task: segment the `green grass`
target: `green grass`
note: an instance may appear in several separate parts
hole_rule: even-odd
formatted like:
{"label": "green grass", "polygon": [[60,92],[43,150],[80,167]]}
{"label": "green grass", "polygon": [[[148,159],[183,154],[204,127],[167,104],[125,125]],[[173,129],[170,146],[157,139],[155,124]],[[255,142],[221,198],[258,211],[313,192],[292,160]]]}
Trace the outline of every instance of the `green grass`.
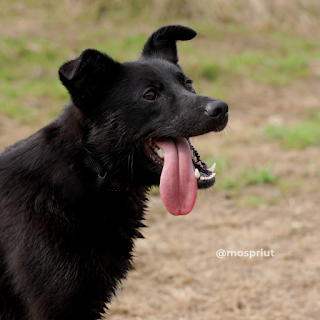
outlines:
{"label": "green grass", "polygon": [[[51,116],[56,114],[69,99],[65,89],[59,82],[57,75],[58,68],[67,60],[76,57],[86,48],[95,48],[107,53],[120,62],[137,59],[140,55],[144,43],[149,35],[149,30],[168,23],[183,23],[195,28],[199,34],[195,39],[189,42],[178,42],[179,55],[185,58],[180,61],[187,74],[195,81],[194,85],[198,93],[227,99],[242,78],[269,85],[288,86],[293,81],[309,76],[308,62],[317,57],[320,50],[320,43],[297,35],[275,29],[267,31],[248,29],[246,23],[241,23],[236,19],[222,20],[216,25],[209,24],[201,15],[195,15],[194,5],[189,2],[183,10],[179,2],[170,3],[170,13],[167,19],[158,12],[153,12],[150,16],[149,8],[156,8],[156,2],[146,4],[145,0],[130,0],[124,10],[122,1],[105,2],[101,0],[78,2],[71,14],[66,15],[68,8],[65,3],[61,5],[40,0],[27,0],[22,4],[10,6],[9,0],[5,0],[0,6],[1,23],[9,28],[24,19],[30,22],[33,18],[34,9],[38,18],[43,20],[38,28],[24,33],[5,33],[0,39],[0,114],[22,121],[34,121],[41,115]],[[173,20],[171,15],[175,12],[180,12]],[[21,17],[21,9],[25,15]],[[191,21],[188,14],[192,15]]]}
{"label": "green grass", "polygon": [[272,166],[268,166],[266,167],[260,168],[254,169],[256,168],[246,168],[240,176],[241,183],[246,186],[252,185],[273,184],[277,181],[277,178],[273,172],[273,168]]}
{"label": "green grass", "polygon": [[247,207],[258,208],[262,206],[265,206],[276,205],[278,201],[279,200],[275,198],[268,200],[263,198],[259,196],[251,195],[247,196],[243,196],[239,198],[236,202],[237,205],[241,207]]}
{"label": "green grass", "polygon": [[247,50],[239,54],[231,54],[225,58],[224,65],[226,70],[231,71],[235,76],[239,76],[251,79],[253,81],[273,85],[287,85],[292,79],[304,77],[309,75],[308,62],[310,56],[305,55],[300,55],[294,51],[285,55],[277,51],[272,53]]}
{"label": "green grass", "polygon": [[[314,59],[317,59],[320,51],[320,43],[316,43],[309,40],[296,37],[292,37],[278,33],[268,33],[261,35],[253,33],[251,39],[254,43],[248,46],[244,46],[241,50],[231,50],[227,52],[213,49],[207,51],[204,47],[194,46],[190,53],[191,58],[185,64],[192,77],[195,81],[203,80],[215,86],[217,82],[219,86],[232,88],[241,79],[249,79],[254,82],[268,85],[276,87],[282,87],[287,86],[297,80],[305,79],[310,76],[309,62]],[[209,35],[205,37],[208,44],[214,41],[215,46],[219,47],[219,41],[223,42],[224,40]],[[248,33],[244,34],[239,30],[238,38],[243,40],[244,44],[248,39]],[[235,36],[234,31],[230,34],[225,31],[226,37],[230,36],[230,43]],[[255,41],[260,41],[260,45],[256,45]]]}
{"label": "green grass", "polygon": [[76,57],[81,51],[87,47],[93,47],[105,52],[109,46],[108,53],[120,60],[137,59],[146,38],[141,35],[128,36],[121,39],[112,39],[104,42],[100,40],[105,37],[105,33],[96,32],[98,33],[89,39],[89,34],[79,36],[78,43],[63,47],[59,47],[45,39],[37,38],[24,39],[19,37],[14,39],[3,37],[0,41],[0,114],[4,115],[22,122],[31,122],[44,115],[50,118],[54,117],[62,108],[63,104],[67,103],[69,98],[66,90],[60,82],[58,76],[58,68],[70,57]]}
{"label": "green grass", "polygon": [[264,131],[264,135],[268,141],[276,141],[280,143],[283,148],[288,149],[303,149],[309,146],[313,146],[320,145],[320,114],[318,114],[313,117],[290,127],[271,125],[266,126]]}
{"label": "green grass", "polygon": [[259,168],[243,167],[238,171],[234,171],[225,169],[223,173],[217,177],[215,188],[217,189],[226,191],[225,197],[229,199],[234,198],[237,206],[246,207],[258,208],[262,206],[267,206],[276,205],[282,196],[269,198],[262,196],[253,194],[248,187],[253,186],[258,186],[272,185],[273,188],[278,188],[278,185],[281,181],[278,176],[274,175],[273,168],[270,164],[269,166]]}
{"label": "green grass", "polygon": [[[221,175],[217,174],[217,179],[216,188],[226,190],[240,190],[248,186],[257,185],[271,184],[273,185],[277,183],[278,177],[274,174],[273,170],[273,166],[270,165],[265,167],[258,168],[246,167],[242,168],[240,172],[230,172],[230,168],[228,169],[227,165],[219,167],[222,167],[222,171]],[[217,167],[218,169],[218,162]]]}
{"label": "green grass", "polygon": [[221,75],[221,71],[218,65],[215,64],[211,62],[212,63],[208,62],[201,65],[202,71],[201,77],[202,77],[207,80],[212,81],[217,80],[220,75]]}
{"label": "green grass", "polygon": [[302,178],[300,178],[300,179],[292,181],[286,180],[279,180],[277,183],[277,187],[280,191],[281,192],[281,196],[284,198],[291,196],[291,197],[296,196],[298,196],[301,191],[302,187],[303,188],[302,184],[304,183],[304,179]]}
{"label": "green grass", "polygon": [[216,186],[218,189],[227,190],[235,190],[239,185],[237,183],[236,179],[229,175],[225,175],[221,180],[221,181],[218,180],[216,184]]}
{"label": "green grass", "polygon": [[277,204],[281,197],[266,198],[253,194],[251,190],[247,191],[249,186],[258,186],[272,185],[273,188],[278,188],[278,184],[282,181],[273,173],[273,166],[269,165],[269,166],[257,168],[247,167],[243,167],[239,170],[234,171],[230,168],[224,167],[221,175],[217,175],[215,189],[226,191],[225,196],[227,198],[234,198],[238,206],[243,207],[250,207],[257,208],[263,206],[268,206]]}
{"label": "green grass", "polygon": [[58,50],[52,46],[49,41],[41,39],[27,39],[19,38],[15,39],[3,38],[0,41],[0,113],[12,118],[26,122],[32,121],[45,113],[49,115],[55,114],[62,107],[63,101],[67,103],[67,95],[66,91],[59,81],[57,75],[57,68],[62,62],[61,56],[66,56],[65,50]]}

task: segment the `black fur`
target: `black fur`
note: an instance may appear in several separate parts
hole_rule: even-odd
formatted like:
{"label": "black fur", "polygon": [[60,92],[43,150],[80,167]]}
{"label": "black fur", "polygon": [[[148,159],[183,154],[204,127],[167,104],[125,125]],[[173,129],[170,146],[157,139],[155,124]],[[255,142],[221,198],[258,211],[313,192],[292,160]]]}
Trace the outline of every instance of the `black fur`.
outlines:
{"label": "black fur", "polygon": [[[71,100],[57,119],[30,137],[6,149],[0,156],[0,320],[100,319],[118,284],[131,268],[133,240],[141,236],[139,228],[143,227],[143,215],[148,187],[159,184],[161,168],[146,155],[144,144],[149,137],[168,137],[172,139],[194,136],[223,129],[227,121],[227,113],[223,117],[212,115],[209,106],[217,100],[195,94],[188,86],[188,80],[177,63],[176,40],[189,40],[197,34],[184,26],[167,26],[156,31],[146,42],[141,59],[133,62],[118,63],[105,54],[91,49],[86,50],[76,59],[66,63],[58,70],[61,81],[70,93]],[[151,88],[158,95],[156,100],[146,100],[143,95]]]}

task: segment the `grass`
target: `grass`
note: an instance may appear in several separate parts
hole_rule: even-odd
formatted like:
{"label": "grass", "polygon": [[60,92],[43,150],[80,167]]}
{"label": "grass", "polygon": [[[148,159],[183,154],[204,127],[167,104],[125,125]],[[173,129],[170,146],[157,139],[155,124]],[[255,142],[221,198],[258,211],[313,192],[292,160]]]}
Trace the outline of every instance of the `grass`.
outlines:
{"label": "grass", "polygon": [[75,58],[85,47],[93,47],[105,52],[109,43],[109,54],[115,56],[120,60],[126,60],[135,59],[140,51],[145,39],[142,35],[129,36],[122,39],[110,39],[107,44],[103,45],[101,40],[102,34],[97,33],[94,41],[88,39],[89,33],[85,36],[81,36],[78,44],[59,48],[54,44],[45,39],[37,38],[24,39],[22,36],[14,39],[7,37],[0,39],[0,92],[2,93],[0,97],[0,114],[4,115],[19,121],[26,122],[36,121],[39,117],[44,116],[47,118],[54,117],[68,100],[68,96],[67,92],[58,79],[58,69],[69,57]]}
{"label": "grass", "polygon": [[[279,185],[282,181],[273,173],[273,166],[269,165],[269,166],[257,168],[245,167],[235,172],[231,172],[225,169],[223,175],[219,175],[217,181],[215,188],[226,191],[225,196],[227,199],[234,198],[237,206],[242,207],[258,208],[262,206],[269,206],[276,205],[284,193],[279,189]],[[262,187],[269,185],[280,190],[279,195],[270,197],[266,195],[257,195],[251,190],[260,190],[258,189],[247,189],[251,186]]]}
{"label": "grass", "polygon": [[0,107],[1,113],[11,118],[25,122],[32,121],[38,118],[40,114],[46,113],[52,117],[61,107],[63,99],[67,103],[67,95],[66,91],[60,83],[57,77],[57,71],[56,66],[61,63],[61,56],[67,54],[61,50],[57,50],[51,45],[49,41],[42,39],[25,39],[21,38],[13,39],[7,37],[0,40],[0,92],[2,92],[0,99]]}
{"label": "grass", "polygon": [[287,85],[292,79],[297,78],[304,77],[309,75],[308,62],[311,56],[301,55],[295,52],[284,55],[279,52],[270,53],[266,52],[256,52],[247,50],[239,54],[231,54],[225,58],[224,64],[227,70],[230,70],[236,76],[250,79],[255,82],[263,83],[273,85]]}
{"label": "grass", "polygon": [[283,180],[278,181],[277,186],[279,189],[283,198],[291,196],[298,196],[301,191],[303,182],[303,179],[293,181]]}
{"label": "grass", "polygon": [[[120,0],[107,2],[99,0],[90,1],[84,0],[73,4],[70,12],[70,2],[66,0],[59,4],[49,3],[43,0],[26,0],[24,4],[11,2],[4,0],[0,6],[1,25],[7,26],[24,21],[28,24],[35,14],[41,25],[32,31],[14,32],[6,32],[0,40],[0,114],[20,121],[35,122],[42,116],[53,117],[68,100],[68,95],[58,79],[57,72],[62,63],[80,54],[83,49],[90,47],[106,52],[121,62],[138,58],[142,47],[149,34],[145,27],[154,29],[163,24],[170,23],[184,23],[192,26],[199,31],[199,36],[193,41],[179,43],[179,55],[184,58],[181,62],[187,73],[195,82],[195,87],[199,93],[227,99],[241,78],[270,85],[288,86],[292,81],[309,76],[308,61],[318,57],[320,42],[289,32],[284,28],[258,28],[253,30],[246,25],[245,20],[256,11],[249,2],[245,5],[232,0],[213,4],[207,0],[197,4],[186,1],[182,7],[177,0],[173,2],[153,0],[147,3],[143,0],[130,0],[123,9],[124,1]],[[282,6],[273,1],[266,8],[264,18],[271,20],[271,11],[276,18],[283,10]],[[309,16],[311,23],[316,23],[309,9],[309,0],[302,8],[297,1],[293,1],[287,9],[293,11],[297,8]],[[214,9],[209,16],[218,23],[211,24],[209,20],[204,18],[213,5]],[[224,49],[225,38],[235,44]],[[129,18],[131,26],[138,25],[132,30],[126,24]],[[290,21],[291,15],[284,15],[283,19]],[[318,12],[319,6],[315,6],[314,11]]]}
{"label": "grass", "polygon": [[273,167],[271,166],[266,166],[268,167],[264,167],[255,169],[250,168],[246,168],[240,176],[240,180],[241,180],[243,185],[248,186],[252,185],[273,184],[277,181],[277,178],[273,172]]}
{"label": "grass", "polygon": [[217,183],[217,189],[229,190],[236,189],[240,190],[245,187],[255,185],[274,184],[278,181],[278,177],[274,174],[273,170],[273,166],[269,165],[269,166],[258,168],[247,167],[243,167],[240,172],[229,172],[228,174],[228,170],[225,165],[223,170],[224,174],[220,176],[218,176],[220,180]]}
{"label": "grass", "polygon": [[[229,33],[225,31],[225,36],[234,37],[241,49],[235,47],[233,51],[225,52],[219,50],[219,42],[223,43],[223,39],[218,41],[212,36],[206,36],[207,42],[214,41],[213,46],[218,48],[206,51],[203,47],[196,46],[191,52],[198,54],[198,56],[192,56],[192,60],[188,62],[188,67],[194,80],[202,79],[208,82],[217,82],[221,83],[225,86],[230,83],[234,86],[239,79],[249,79],[254,82],[275,86],[286,86],[299,79],[304,79],[310,75],[309,62],[318,58],[318,53],[320,49],[320,44],[307,39],[302,39],[298,37],[291,37],[280,32],[260,34],[251,33],[251,39],[248,39],[248,33],[244,34],[233,31]],[[253,42],[247,46],[242,45],[248,41]]]}
{"label": "grass", "polygon": [[[114,0],[107,2],[100,0],[85,0],[73,3],[70,11],[70,1],[66,0],[61,4],[49,3],[43,0],[26,0],[23,5],[19,3],[10,5],[9,0],[4,0],[0,5],[0,26],[8,27],[20,22],[28,23],[33,20],[35,15],[40,22],[37,28],[30,31],[4,32],[0,40],[0,116],[5,116],[22,122],[43,124],[54,118],[69,98],[66,90],[59,81],[57,73],[59,68],[64,62],[77,56],[86,48],[95,48],[107,53],[120,62],[139,58],[142,47],[151,31],[166,23],[183,23],[197,30],[198,36],[190,42],[178,42],[180,63],[187,75],[193,79],[197,93],[219,98],[228,102],[241,80],[247,80],[276,88],[290,86],[292,82],[310,77],[309,62],[319,57],[320,41],[314,41],[313,36],[305,36],[299,23],[291,30],[278,25],[273,29],[271,20],[279,18],[281,4],[271,0],[262,24],[257,19],[258,15],[254,14],[252,22],[258,28],[253,28],[245,23],[255,11],[250,1],[244,4],[231,0],[217,3],[205,0],[196,4],[186,0],[183,7],[179,1],[174,2],[153,0],[147,3],[143,0],[129,0],[123,10],[124,0]],[[217,163],[217,180],[216,187],[238,195],[247,187],[271,184],[278,188],[279,179],[273,172],[273,166],[231,168],[227,157],[216,155],[203,160],[210,166],[213,162]],[[320,116],[318,115],[290,127],[268,125],[264,131],[265,139],[278,142],[286,149],[298,149],[320,144]],[[263,199],[247,199],[242,202],[251,206],[258,205]],[[307,0],[303,12],[310,17],[310,23],[317,24],[311,13],[306,11],[309,1]],[[287,9],[292,12],[298,7],[298,1],[294,0]],[[204,18],[213,4],[216,9],[210,12],[210,20]],[[287,15],[283,19],[290,25],[291,16]],[[270,15],[271,8],[275,14]]]}
{"label": "grass", "polygon": [[251,195],[247,196],[243,196],[239,198],[236,202],[236,204],[240,207],[247,207],[258,208],[264,206],[276,205],[278,201],[279,200],[275,198],[268,200],[263,198],[259,196]]}
{"label": "grass", "polygon": [[[169,19],[175,19],[182,17],[192,23],[198,23],[205,20],[208,25],[220,26],[224,28],[231,26],[238,28],[242,25],[250,29],[267,30],[273,29],[292,30],[299,33],[305,33],[311,30],[316,30],[319,26],[320,3],[312,0],[293,0],[289,1],[265,0],[246,1],[230,0],[219,1],[211,0],[204,0],[196,2],[189,0],[152,0],[148,1],[144,0],[111,0],[107,2],[103,0],[84,0],[79,2],[78,9],[90,14],[97,19],[101,19],[107,14],[111,12],[119,17],[124,15],[128,18],[142,17],[154,21]],[[38,0],[33,2],[43,2],[45,0]],[[122,9],[127,7],[127,11]]]}
{"label": "grass", "polygon": [[[217,189],[226,191],[225,196],[227,199],[234,198],[237,206],[242,207],[258,208],[262,206],[269,206],[276,205],[280,199],[284,196],[284,190],[280,189],[280,185],[285,188],[278,176],[275,175],[273,171],[273,166],[269,165],[269,166],[257,168],[247,167],[242,167],[240,170],[234,171],[230,168],[223,167],[223,174],[217,176],[215,188]],[[279,197],[272,196],[270,199],[267,195],[263,196],[254,194],[248,187],[252,186],[263,187],[270,184],[274,188],[279,189]],[[252,190],[258,190],[257,188]]]}
{"label": "grass", "polygon": [[268,141],[276,141],[280,143],[283,148],[288,149],[295,149],[299,150],[311,146],[315,146],[320,145],[320,114],[316,114],[315,116],[306,120],[302,121],[295,125],[290,127],[281,126],[273,125],[268,125],[264,130],[264,135]]}

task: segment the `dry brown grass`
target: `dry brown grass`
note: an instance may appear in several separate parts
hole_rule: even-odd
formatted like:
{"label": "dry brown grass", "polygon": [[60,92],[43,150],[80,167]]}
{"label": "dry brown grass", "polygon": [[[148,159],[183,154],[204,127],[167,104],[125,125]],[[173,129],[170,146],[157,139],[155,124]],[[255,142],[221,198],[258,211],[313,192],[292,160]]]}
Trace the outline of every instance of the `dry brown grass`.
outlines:
{"label": "dry brown grass", "polygon": [[[115,16],[136,17],[141,16],[152,21],[170,21],[173,19],[180,19],[217,26],[224,27],[229,24],[235,24],[239,26],[245,26],[250,29],[294,31],[298,33],[311,36],[318,33],[320,22],[320,1],[316,0],[248,0],[244,1],[238,0],[201,0],[197,1],[191,0],[112,0],[108,1],[102,0],[63,0],[58,7],[54,2],[50,2],[46,0],[37,0],[37,5],[46,8],[52,12],[56,11],[58,15],[64,14],[66,17],[85,16],[92,14],[98,19],[107,19]],[[6,0],[2,0],[0,16],[6,17],[11,12],[21,8],[21,13],[34,2],[28,0],[23,2]]]}
{"label": "dry brown grass", "polygon": [[319,28],[320,2],[316,0],[248,0],[244,1],[236,0],[201,0],[197,1],[191,0],[151,0],[147,1],[143,0],[112,0],[107,3],[103,0],[84,0],[80,1],[64,0],[69,7],[77,8],[78,12],[89,9],[97,11],[99,16],[115,8],[119,10],[130,11],[133,15],[138,11],[144,11],[154,19],[170,19],[183,17],[195,21],[204,21],[209,24],[218,26],[233,23],[251,28],[264,30],[273,29],[277,29],[295,31],[301,34],[306,34],[310,35]]}

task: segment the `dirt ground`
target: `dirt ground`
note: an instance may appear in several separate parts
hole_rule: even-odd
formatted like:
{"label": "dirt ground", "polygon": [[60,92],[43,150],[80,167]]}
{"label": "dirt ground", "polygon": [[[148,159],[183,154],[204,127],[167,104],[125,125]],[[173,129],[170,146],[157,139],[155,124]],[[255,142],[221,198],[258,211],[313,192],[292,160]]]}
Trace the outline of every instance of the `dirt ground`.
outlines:
{"label": "dirt ground", "polygon": [[[275,143],[260,143],[257,133],[267,121],[290,121],[291,117],[302,115],[315,107],[319,108],[319,94],[315,88],[319,83],[315,80],[309,83],[298,83],[289,89],[277,91],[244,82],[232,98],[230,105],[231,119],[230,126],[232,131],[220,137],[212,135],[194,140],[200,154],[210,151],[231,155],[233,166],[253,167],[257,164],[274,163],[274,172],[293,186],[299,179],[299,186],[292,189],[274,205],[262,205],[255,208],[239,205],[239,199],[258,194],[266,199],[277,196],[280,192],[277,187],[266,185],[243,188],[241,196],[233,197],[227,191],[216,189],[199,193],[195,208],[188,216],[174,217],[166,212],[158,196],[151,197],[147,224],[149,228],[143,231],[146,239],[138,240],[136,248],[136,271],[132,272],[109,310],[111,320],[127,319],[188,320],[254,320],[279,319],[315,320],[320,318],[320,253],[319,249],[320,233],[319,162],[320,150],[316,147],[295,151],[284,151]],[[274,250],[274,257],[226,257],[218,260],[215,252],[219,249],[241,251]]]}
{"label": "dirt ground", "polygon": [[[275,142],[262,141],[259,134],[266,123],[276,121],[285,122],[294,117],[302,116],[320,105],[319,78],[305,83],[297,83],[288,89],[276,90],[248,82],[241,83],[229,102],[231,117],[229,130],[222,134],[211,134],[193,141],[200,154],[212,155],[216,153],[227,156],[233,168],[246,166],[249,170],[257,165],[273,164],[275,174],[287,182],[288,186],[285,193],[274,185],[260,185],[243,188],[236,196],[230,191],[217,188],[200,192],[194,210],[186,216],[174,217],[166,211],[157,192],[151,194],[147,216],[147,228],[143,230],[144,238],[136,242],[135,269],[123,283],[108,311],[110,320],[138,320],[142,319],[155,320],[286,320],[320,320],[320,248],[319,179],[320,175],[319,162],[320,152],[319,147],[310,147],[304,150],[285,151]],[[36,128],[18,124],[2,117],[0,129],[0,147],[10,144],[32,133]],[[274,257],[227,257],[220,259],[215,255],[218,249],[234,251],[274,251]],[[250,206],[244,200],[252,194],[267,200],[276,198],[275,203]],[[219,171],[221,176],[229,172]]]}

